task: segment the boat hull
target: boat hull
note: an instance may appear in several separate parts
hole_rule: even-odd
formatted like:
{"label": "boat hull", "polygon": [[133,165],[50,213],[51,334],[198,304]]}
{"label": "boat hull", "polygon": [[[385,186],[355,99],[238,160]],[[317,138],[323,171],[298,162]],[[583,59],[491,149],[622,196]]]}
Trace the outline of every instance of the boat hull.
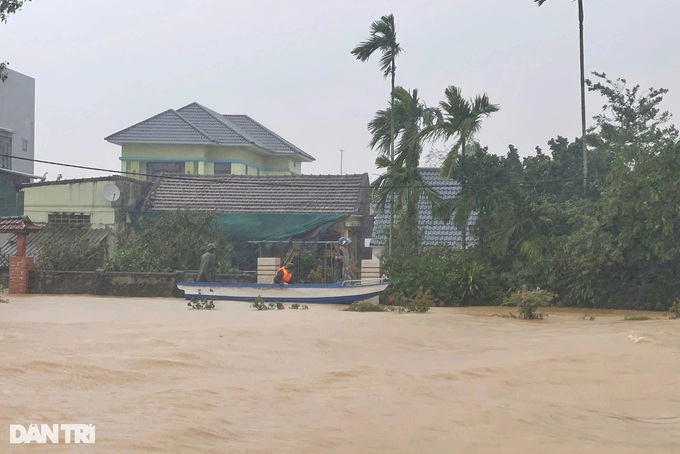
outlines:
{"label": "boat hull", "polygon": [[288,285],[212,282],[177,282],[177,287],[185,292],[185,299],[200,298],[215,300],[246,301],[251,302],[258,298],[265,302],[347,304],[368,299],[377,296],[388,286],[388,282],[380,280],[372,281],[352,281],[330,284],[292,284]]}

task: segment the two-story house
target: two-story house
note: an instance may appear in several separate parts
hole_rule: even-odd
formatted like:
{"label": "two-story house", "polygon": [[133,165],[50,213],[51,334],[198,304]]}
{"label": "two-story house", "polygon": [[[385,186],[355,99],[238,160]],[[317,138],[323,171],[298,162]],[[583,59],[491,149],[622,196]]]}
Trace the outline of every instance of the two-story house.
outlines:
{"label": "two-story house", "polygon": [[105,138],[108,142],[122,146],[120,158],[122,162],[121,169],[125,175],[150,180],[163,173],[203,175],[302,175],[301,163],[314,161],[314,158],[253,119],[246,115],[223,115],[194,102],[177,110],[170,109],[113,134]]}

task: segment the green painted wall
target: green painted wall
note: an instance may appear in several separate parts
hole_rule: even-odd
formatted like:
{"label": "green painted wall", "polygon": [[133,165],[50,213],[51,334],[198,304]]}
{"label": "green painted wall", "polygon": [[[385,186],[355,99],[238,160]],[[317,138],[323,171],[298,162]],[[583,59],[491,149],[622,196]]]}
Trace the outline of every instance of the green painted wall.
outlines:
{"label": "green painted wall", "polygon": [[16,191],[16,186],[20,181],[19,179],[11,175],[5,174],[0,174],[0,216],[15,216],[23,214],[23,194]]}
{"label": "green painted wall", "polygon": [[292,160],[292,157],[270,156],[263,153],[257,148],[249,146],[224,146],[165,144],[126,144],[122,146],[121,167],[122,171],[140,174],[140,179],[145,179],[144,175],[147,171],[146,162],[154,161],[159,162],[185,162],[185,173],[193,174],[210,175],[214,174],[213,163],[218,162],[232,162],[232,174],[267,175],[301,173],[301,162]]}

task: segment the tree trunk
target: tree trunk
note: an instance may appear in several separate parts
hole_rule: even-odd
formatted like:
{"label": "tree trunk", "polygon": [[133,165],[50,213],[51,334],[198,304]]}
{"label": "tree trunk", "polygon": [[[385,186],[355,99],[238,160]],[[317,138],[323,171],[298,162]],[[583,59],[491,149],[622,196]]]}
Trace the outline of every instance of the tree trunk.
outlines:
{"label": "tree trunk", "polygon": [[[393,166],[394,163],[394,143],[395,139],[394,128],[394,112],[395,78],[395,62],[392,58],[391,67],[391,86],[390,109],[391,110],[390,117],[390,159]],[[394,207],[393,192],[391,189],[390,194],[390,220],[388,240],[388,254],[391,255],[392,251],[392,243],[394,220]]]}
{"label": "tree trunk", "polygon": [[[463,140],[461,146],[461,157],[460,164],[459,169],[460,167],[460,173],[461,177],[465,177],[464,173],[465,169],[464,170],[465,156],[465,140]],[[462,241],[462,246],[463,254],[465,257],[466,251],[466,243],[467,219],[464,225],[463,225],[461,233]],[[463,185],[464,178],[461,178],[461,190]]]}

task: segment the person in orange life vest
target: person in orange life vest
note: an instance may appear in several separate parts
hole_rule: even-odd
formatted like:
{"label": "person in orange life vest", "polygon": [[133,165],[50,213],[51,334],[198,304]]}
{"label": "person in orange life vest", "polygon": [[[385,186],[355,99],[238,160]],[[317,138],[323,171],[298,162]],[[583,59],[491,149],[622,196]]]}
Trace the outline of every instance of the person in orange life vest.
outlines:
{"label": "person in orange life vest", "polygon": [[287,263],[286,265],[279,268],[273,280],[273,283],[276,284],[288,285],[292,278],[292,274],[294,271],[295,267],[293,263]]}

